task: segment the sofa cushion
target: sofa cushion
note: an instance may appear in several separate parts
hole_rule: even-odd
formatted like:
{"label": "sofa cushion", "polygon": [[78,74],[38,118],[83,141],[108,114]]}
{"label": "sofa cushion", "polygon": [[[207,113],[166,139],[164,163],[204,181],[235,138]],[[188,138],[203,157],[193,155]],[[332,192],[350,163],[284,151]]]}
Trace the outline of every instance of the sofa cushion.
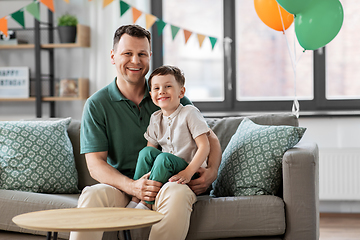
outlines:
{"label": "sofa cushion", "polygon": [[199,239],[222,239],[234,237],[263,236],[276,236],[284,234],[286,226],[285,221],[285,212],[284,203],[281,198],[274,196],[255,196],[227,197],[213,198],[209,196],[198,196],[198,201],[195,203],[190,222],[190,226],[187,238],[192,240]]}
{"label": "sofa cushion", "polygon": [[256,124],[246,117],[239,126],[236,132],[232,137],[222,156],[222,161],[219,170],[218,177],[213,184],[213,188],[211,195],[219,197],[224,196],[239,196],[262,195],[275,195],[281,184],[281,178],[282,158],[285,151],[293,147],[302,137],[306,129],[301,127],[283,126],[266,126]]}
{"label": "sofa cushion", "polygon": [[0,189],[27,191],[49,193],[79,193],[77,185],[78,181],[77,172],[75,167],[73,151],[72,145],[67,133],[67,129],[70,123],[71,118],[54,121],[8,121],[0,122]]}
{"label": "sofa cushion", "polygon": [[[10,231],[23,232],[35,234],[46,235],[46,232],[42,232],[21,228],[12,222],[12,218],[20,214],[36,211],[46,210],[50,209],[69,208],[73,208],[77,206],[79,194],[45,194],[39,193],[27,192],[8,190],[4,190],[0,189],[0,210],[1,214],[0,221],[0,229]],[[63,233],[59,233],[59,237],[64,238],[68,238],[69,234],[67,231]]]}

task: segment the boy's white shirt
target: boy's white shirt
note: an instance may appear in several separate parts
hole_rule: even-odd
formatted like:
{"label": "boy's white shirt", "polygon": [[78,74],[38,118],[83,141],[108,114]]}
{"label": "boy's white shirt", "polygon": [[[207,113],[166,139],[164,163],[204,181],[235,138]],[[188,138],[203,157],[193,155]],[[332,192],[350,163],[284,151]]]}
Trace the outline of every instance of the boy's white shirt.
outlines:
{"label": "boy's white shirt", "polygon": [[[180,104],[178,108],[169,116],[164,116],[160,110],[153,113],[150,119],[150,122],[147,131],[144,136],[150,143],[156,146],[160,145],[163,152],[171,153],[183,159],[187,162],[190,163],[194,156],[197,150],[197,146],[194,139],[202,134],[209,132],[209,128],[205,120],[198,109],[191,105],[184,106]],[[207,167],[206,161],[204,161],[201,167]]]}

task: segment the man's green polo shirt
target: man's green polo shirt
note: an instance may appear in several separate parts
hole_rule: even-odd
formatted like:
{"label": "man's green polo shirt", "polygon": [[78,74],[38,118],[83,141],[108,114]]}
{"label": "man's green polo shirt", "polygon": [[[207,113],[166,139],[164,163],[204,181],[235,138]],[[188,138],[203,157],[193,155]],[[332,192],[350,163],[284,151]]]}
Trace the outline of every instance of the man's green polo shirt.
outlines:
{"label": "man's green polo shirt", "polygon": [[[134,103],[123,96],[117,87],[116,79],[108,85],[91,96],[85,103],[82,119],[80,139],[81,143],[81,153],[99,152],[108,151],[107,162],[112,166],[117,169],[123,174],[131,178],[133,177],[139,151],[146,146],[147,142],[143,135],[148,127],[151,114],[160,109],[152,101],[147,87],[143,99],[139,105],[140,109]],[[190,100],[185,97],[180,101],[184,105],[191,104]]]}

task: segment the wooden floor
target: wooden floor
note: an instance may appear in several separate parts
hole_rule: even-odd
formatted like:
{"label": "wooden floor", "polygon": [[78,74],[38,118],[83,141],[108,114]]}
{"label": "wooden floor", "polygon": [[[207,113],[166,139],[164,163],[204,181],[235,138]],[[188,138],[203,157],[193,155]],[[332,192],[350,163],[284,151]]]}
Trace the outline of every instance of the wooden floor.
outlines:
{"label": "wooden floor", "polygon": [[320,240],[360,240],[360,214],[342,214],[320,213]]}

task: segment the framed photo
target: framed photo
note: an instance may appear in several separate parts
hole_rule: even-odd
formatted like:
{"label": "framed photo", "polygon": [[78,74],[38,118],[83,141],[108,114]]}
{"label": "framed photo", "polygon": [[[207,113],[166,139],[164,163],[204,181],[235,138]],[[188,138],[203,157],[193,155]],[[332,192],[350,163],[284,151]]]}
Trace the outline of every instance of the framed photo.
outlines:
{"label": "framed photo", "polygon": [[28,98],[29,96],[29,68],[27,67],[0,67],[0,98]]}
{"label": "framed photo", "polygon": [[59,85],[59,96],[62,97],[78,97],[79,88],[78,83],[78,81],[74,79],[61,79]]}

